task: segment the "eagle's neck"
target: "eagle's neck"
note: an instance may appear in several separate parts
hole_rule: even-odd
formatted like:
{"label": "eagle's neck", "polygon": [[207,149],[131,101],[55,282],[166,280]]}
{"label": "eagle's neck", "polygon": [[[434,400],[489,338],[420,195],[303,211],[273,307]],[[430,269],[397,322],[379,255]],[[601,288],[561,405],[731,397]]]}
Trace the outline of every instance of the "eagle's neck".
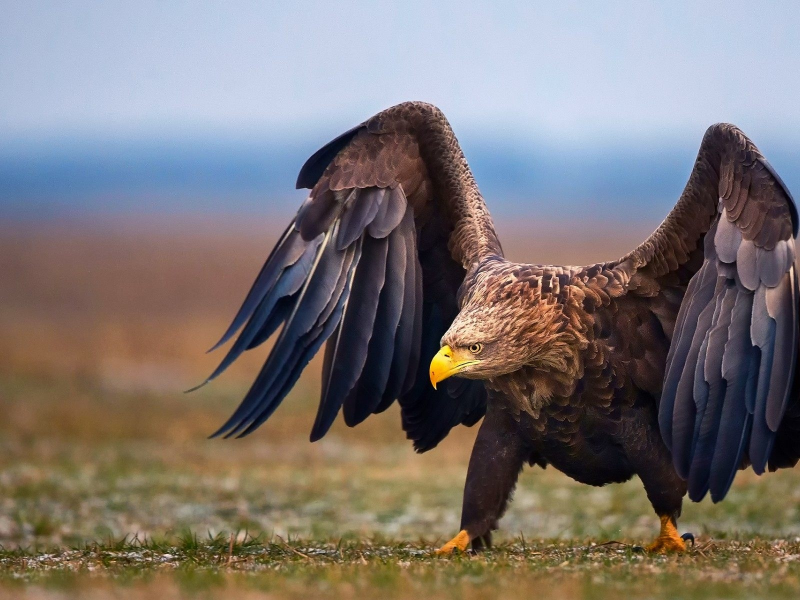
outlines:
{"label": "eagle's neck", "polygon": [[526,366],[516,371],[486,381],[487,388],[494,393],[489,395],[492,400],[503,402],[516,413],[523,412],[538,420],[544,409],[551,404],[566,400],[574,394],[578,383],[583,375],[581,353],[576,349],[564,363],[565,369],[557,369]]}

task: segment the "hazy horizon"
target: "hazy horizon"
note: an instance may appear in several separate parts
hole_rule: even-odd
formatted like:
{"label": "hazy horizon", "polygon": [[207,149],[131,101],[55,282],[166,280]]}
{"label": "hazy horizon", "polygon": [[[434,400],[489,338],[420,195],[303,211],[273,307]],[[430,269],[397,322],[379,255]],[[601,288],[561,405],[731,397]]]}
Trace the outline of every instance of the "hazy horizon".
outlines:
{"label": "hazy horizon", "polygon": [[[306,192],[295,190],[295,177],[306,158],[327,140],[319,135],[281,139],[270,135],[261,140],[196,136],[126,140],[68,140],[47,144],[29,143],[27,147],[0,151],[0,211],[7,218],[47,218],[176,213],[259,214],[285,218],[298,207]],[[491,212],[499,217],[560,219],[575,216],[592,219],[616,218],[628,221],[661,220],[673,206],[688,179],[703,132],[688,140],[617,141],[614,146],[574,148],[567,144],[540,144],[467,131],[459,137]],[[755,140],[791,189],[800,189],[800,147],[793,147],[784,139]]]}

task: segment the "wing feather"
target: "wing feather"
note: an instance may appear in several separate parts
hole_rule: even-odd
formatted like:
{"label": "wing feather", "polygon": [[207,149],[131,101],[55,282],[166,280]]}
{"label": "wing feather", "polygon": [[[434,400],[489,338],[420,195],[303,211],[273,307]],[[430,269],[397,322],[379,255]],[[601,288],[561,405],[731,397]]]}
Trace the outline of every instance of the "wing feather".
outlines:
{"label": "wing feather", "polygon": [[401,185],[394,188],[385,190],[385,200],[381,205],[380,209],[373,220],[369,223],[367,230],[370,235],[375,238],[380,238],[385,237],[398,226],[406,213],[407,201]]}
{"label": "wing feather", "polygon": [[[247,435],[269,418],[297,380],[306,365],[325,342],[321,398],[311,436],[313,441],[326,433],[343,406],[345,421],[352,426],[400,399],[403,426],[419,451],[433,447],[458,423],[474,424],[485,412],[486,395],[482,384],[473,382],[449,393],[422,385],[428,362],[438,348],[438,341],[459,310],[455,297],[469,267],[487,257],[503,255],[484,203],[449,124],[437,108],[423,103],[405,103],[382,112],[325,145],[306,162],[298,177],[298,187],[311,188],[310,194],[277,244],[217,347],[242,330],[212,377],[216,377],[245,350],[257,346],[280,330],[270,355],[239,407],[215,435]],[[438,315],[431,333],[424,322],[434,313]],[[431,233],[423,244],[418,237]]]}
{"label": "wing feather", "polygon": [[765,412],[767,425],[771,431],[776,432],[779,427],[789,399],[793,382],[793,371],[797,356],[798,306],[797,286],[795,269],[791,268],[777,286],[766,288],[766,308],[776,327],[774,359]]}
{"label": "wing feather", "polygon": [[385,272],[385,283],[381,291],[365,364],[356,383],[344,399],[343,412],[346,424],[352,427],[364,421],[378,407],[386,389],[392,365],[395,359],[394,354],[395,338],[403,306],[405,276],[406,247],[401,231],[396,230],[388,236],[388,253]]}
{"label": "wing feather", "polygon": [[337,240],[337,246],[340,250],[345,248],[361,237],[367,225],[371,223],[378,212],[385,194],[385,189],[372,187],[365,190],[354,190],[351,194],[353,198],[346,207],[342,217]]}
{"label": "wing feather", "polygon": [[204,383],[211,381],[217,377],[260,337],[263,329],[274,329],[274,322],[270,324],[270,317],[275,313],[277,305],[282,299],[295,295],[303,286],[318,254],[318,248],[319,244],[315,242],[307,245],[301,259],[290,265],[279,274],[279,278],[267,293],[224,358],[219,365]]}
{"label": "wing feather", "polygon": [[[702,310],[691,332],[691,342],[686,353],[685,363],[675,395],[672,431],[672,445],[673,457],[677,471],[684,479],[688,479],[692,456],[692,452],[695,446],[696,438],[696,424],[703,414],[698,415],[699,402],[694,397],[696,367],[700,362],[699,355],[707,333],[711,325],[715,310],[715,303],[709,302]],[[721,278],[716,278],[715,295],[721,286]],[[683,333],[688,336],[689,332]]]}
{"label": "wing feather", "polygon": [[[617,270],[628,279],[630,292],[686,286],[669,349],[659,409],[659,423],[665,443],[671,450],[676,471],[687,480],[690,499],[698,501],[709,491],[714,502],[721,500],[729,490],[737,469],[748,462],[758,474],[767,468],[778,431],[783,425],[789,402],[798,402],[794,381],[798,339],[798,293],[795,266],[795,239],[798,230],[797,211],[787,188],[749,139],[735,127],[723,124],[710,127],[704,138],[692,175],[675,209],[645,243],[618,262]],[[692,255],[702,247],[704,260],[696,271],[691,270]],[[795,463],[797,459],[784,454],[780,463]],[[787,444],[783,453],[800,451]]]}
{"label": "wing feather", "polygon": [[405,260],[402,306],[402,310],[395,337],[392,353],[393,358],[389,375],[381,401],[375,408],[375,412],[381,412],[386,409],[405,391],[404,386],[407,373],[411,370],[416,371],[416,362],[412,365],[414,342],[414,330],[417,319],[417,273],[419,268],[416,250],[412,234],[414,225],[412,211],[407,208],[406,215],[400,225],[401,236],[404,242]]}
{"label": "wing feather", "polygon": [[701,372],[697,373],[697,379],[703,379],[708,385],[707,398],[703,407],[697,399],[699,420],[696,425],[696,442],[694,446],[688,480],[694,496],[692,500],[699,501],[708,491],[710,471],[720,425],[724,399],[726,394],[727,382],[722,376],[722,360],[731,322],[733,308],[737,297],[737,290],[734,282],[725,279],[726,290],[717,297],[717,305],[714,318],[705,340],[706,348],[702,363],[698,362]]}
{"label": "wing feather", "polygon": [[290,267],[306,253],[308,246],[294,229],[291,223],[268,258],[228,329],[216,344],[208,352],[216,350],[230,339],[250,317],[276,283],[284,270]]}
{"label": "wing feather", "polygon": [[687,363],[692,342],[694,336],[684,333],[688,322],[693,328],[698,322],[701,312],[706,308],[714,293],[717,279],[717,273],[712,262],[706,261],[696,277],[690,281],[685,302],[681,304],[673,340],[667,358],[667,366],[660,408],[660,427],[668,447],[672,448],[673,426],[676,419],[677,393],[682,374]]}
{"label": "wing feather", "polygon": [[356,269],[350,294],[344,310],[340,335],[330,372],[329,380],[326,384],[327,393],[321,400],[318,412],[311,434],[311,440],[316,441],[325,435],[335,419],[347,395],[356,383],[366,362],[368,349],[375,322],[379,299],[385,280],[386,264],[389,242],[388,238],[376,239],[367,236],[363,242],[361,259]]}
{"label": "wing feather", "polygon": [[280,387],[284,380],[300,362],[304,368],[303,358],[308,347],[318,349],[323,340],[319,340],[315,327],[320,325],[320,317],[326,314],[328,306],[338,302],[335,292],[341,289],[340,280],[344,275],[348,257],[352,260],[353,251],[337,251],[331,242],[329,233],[320,245],[315,262],[310,271],[291,314],[289,315],[264,367],[240,406],[231,418],[213,435],[236,435],[248,426],[261,407],[271,407],[276,400],[272,392]]}
{"label": "wing feather", "polygon": [[[750,344],[749,321],[752,310],[753,295],[748,293],[737,293],[736,301],[731,316],[729,334],[725,347],[720,353],[722,358],[721,373],[726,385],[718,434],[711,464],[709,479],[709,488],[713,501],[718,501],[727,494],[748,442],[752,412],[749,408],[746,399],[749,390],[754,396],[759,357],[756,349]],[[747,373],[749,377],[739,377],[739,373]]]}

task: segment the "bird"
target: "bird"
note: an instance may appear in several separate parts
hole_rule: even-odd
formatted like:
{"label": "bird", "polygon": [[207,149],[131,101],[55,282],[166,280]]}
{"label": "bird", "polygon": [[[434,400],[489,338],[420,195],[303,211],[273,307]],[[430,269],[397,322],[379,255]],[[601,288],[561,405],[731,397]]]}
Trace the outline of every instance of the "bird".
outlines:
{"label": "bird", "polygon": [[213,436],[247,436],[269,418],[325,343],[320,401],[309,439],[322,439],[340,412],[351,427],[399,402],[402,427],[418,453],[433,449],[455,425],[480,425],[467,468],[459,533],[435,552],[442,555],[488,548],[524,466],[550,466],[577,481],[598,487],[639,477],[661,527],[647,552],[685,552],[693,536],[677,532],[683,500],[724,499],[738,471],[749,467],[758,474],[795,465],[800,457],[800,403],[794,374],[798,358],[797,210],[789,190],[755,145],[733,124],[714,124],[706,131],[687,184],[672,211],[646,241],[617,260],[576,267],[517,263],[506,260],[487,207],[453,131],[441,110],[425,102],[408,102],[386,109],[334,139],[311,156],[298,173],[297,187],[311,190],[263,266],[232,323],[213,350],[237,336],[209,382],[245,351],[274,337],[272,350],[239,407]]}

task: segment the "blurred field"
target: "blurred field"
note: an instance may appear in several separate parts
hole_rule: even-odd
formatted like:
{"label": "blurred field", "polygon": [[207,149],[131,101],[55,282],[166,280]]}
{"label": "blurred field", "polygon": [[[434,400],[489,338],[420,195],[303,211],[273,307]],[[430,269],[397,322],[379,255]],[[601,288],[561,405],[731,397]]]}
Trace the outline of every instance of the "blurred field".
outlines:
{"label": "blurred field", "polygon": [[[393,409],[352,430],[338,422],[324,441],[308,444],[318,391],[316,362],[269,422],[245,441],[206,440],[235,407],[264,359],[266,348],[251,353],[215,383],[187,396],[182,393],[209,373],[222,355],[203,353],[223,331],[280,231],[279,222],[168,218],[164,221],[0,225],[0,597],[118,596],[177,597],[197,592],[242,597],[268,592],[272,597],[488,597],[500,594],[576,598],[623,594],[636,597],[796,597],[800,591],[800,471],[781,472],[760,480],[751,474],[740,475],[724,504],[685,505],[681,528],[698,534],[698,551],[681,558],[645,557],[632,548],[654,536],[657,524],[638,481],[606,488],[583,487],[552,470],[526,469],[493,551],[482,556],[435,560],[428,551],[457,532],[466,463],[476,429],[459,428],[433,452],[415,456]],[[657,224],[583,226],[578,233],[582,245],[563,244],[572,234],[565,223],[499,223],[501,238],[511,258],[533,262],[571,264],[614,258],[637,245]]]}

